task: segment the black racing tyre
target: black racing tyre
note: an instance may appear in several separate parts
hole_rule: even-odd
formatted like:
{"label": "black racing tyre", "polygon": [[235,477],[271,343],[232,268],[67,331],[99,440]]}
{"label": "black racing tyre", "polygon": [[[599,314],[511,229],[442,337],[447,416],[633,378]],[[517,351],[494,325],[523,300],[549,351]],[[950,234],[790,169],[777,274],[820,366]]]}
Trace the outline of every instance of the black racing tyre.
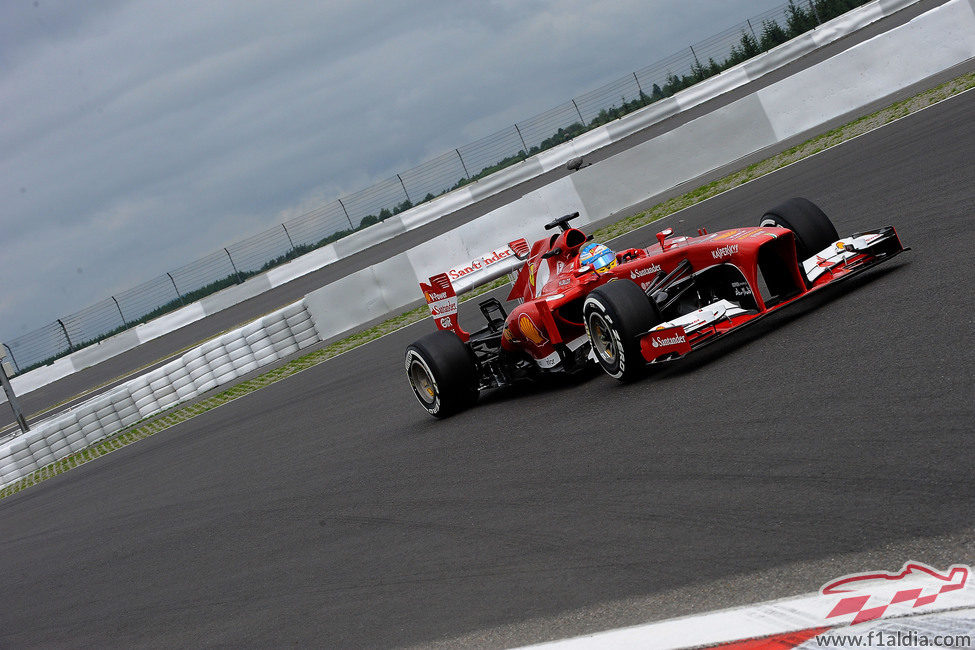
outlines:
{"label": "black racing tyre", "polygon": [[423,408],[434,417],[443,418],[470,407],[475,403],[478,395],[476,365],[471,353],[465,343],[452,331],[440,330],[424,336],[408,346],[405,355],[405,366],[408,379],[415,395]]}
{"label": "black racing tyre", "polygon": [[583,303],[583,318],[592,349],[599,364],[606,373],[619,381],[630,381],[644,374],[646,366],[640,350],[639,335],[662,321],[658,306],[634,283],[624,278],[610,282],[592,291]]}
{"label": "black racing tyre", "polygon": [[760,226],[776,226],[790,229],[794,234],[798,260],[800,264],[839,239],[837,231],[829,218],[817,205],[805,198],[795,197],[767,211],[760,222]]}

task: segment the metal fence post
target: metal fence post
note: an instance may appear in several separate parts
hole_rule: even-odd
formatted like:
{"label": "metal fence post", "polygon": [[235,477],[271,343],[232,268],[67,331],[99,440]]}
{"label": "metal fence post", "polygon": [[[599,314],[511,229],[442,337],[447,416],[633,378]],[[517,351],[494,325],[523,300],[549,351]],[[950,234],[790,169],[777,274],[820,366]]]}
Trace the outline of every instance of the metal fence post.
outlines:
{"label": "metal fence post", "polygon": [[238,280],[238,284],[242,284],[243,280],[230,254],[228,249],[225,247],[224,249],[228,256]]}
{"label": "metal fence post", "polygon": [[71,341],[66,328],[64,324],[60,318],[55,321],[60,325],[68,344],[68,350],[72,352],[73,346]]}
{"label": "metal fence post", "polygon": [[521,132],[517,124],[515,124],[514,127],[516,130],[523,145],[525,154],[527,155],[529,154],[529,150]]}
{"label": "metal fence post", "polygon": [[699,70],[702,67],[694,49],[693,46],[689,46],[689,48],[691,52],[696,64]]}
{"label": "metal fence post", "polygon": [[633,72],[633,75],[639,90],[641,97],[644,96],[644,92],[637,76],[635,72]]}
{"label": "metal fence post", "polygon": [[469,181],[471,177],[468,170],[467,169],[462,157],[459,151],[459,149],[455,148],[455,152],[456,152],[461,163],[465,173],[465,176]]}
{"label": "metal fence post", "polygon": [[121,318],[125,327],[128,327],[126,319],[125,319],[121,309],[119,303],[115,297],[111,296],[112,299],[116,305],[117,308],[119,312]]}
{"label": "metal fence post", "polygon": [[29,427],[20,407],[19,403],[7,377],[6,372],[0,363],[0,383],[7,396],[8,401],[13,411],[16,420],[22,432],[29,432]]}
{"label": "metal fence post", "polygon": [[181,294],[178,289],[171,273],[167,272],[166,274],[169,278],[175,290],[180,301],[181,305],[185,306],[185,303]]}
{"label": "metal fence post", "polygon": [[813,13],[813,15],[817,22],[817,26],[822,24],[822,21],[819,16],[813,0],[809,0],[809,5]]}
{"label": "metal fence post", "polygon": [[281,223],[282,227],[285,233],[291,247],[291,250],[294,251],[295,247],[292,239],[285,225],[286,224]]}
{"label": "metal fence post", "polygon": [[348,212],[344,205],[344,203],[340,200],[342,199],[337,199],[338,202],[342,208],[349,223],[350,227],[350,228],[354,229],[355,228],[352,222]]}
{"label": "metal fence post", "polygon": [[580,118],[581,124],[584,128],[586,125],[586,123],[576,102],[573,98],[571,101],[577,112]]}
{"label": "metal fence post", "polygon": [[760,41],[754,28],[750,21],[750,19],[746,19],[746,22],[748,26],[751,31],[754,38],[755,38],[756,42],[760,44]]}
{"label": "metal fence post", "polygon": [[397,173],[396,175],[401,184],[402,187],[406,196],[408,203],[409,201],[412,205],[412,200],[411,200],[405,185],[400,175],[400,174]]}
{"label": "metal fence post", "polygon": [[15,369],[17,373],[21,373],[20,372],[19,364],[17,363],[12,351],[8,345],[4,343],[3,346],[7,351],[7,355],[10,359],[13,364]]}

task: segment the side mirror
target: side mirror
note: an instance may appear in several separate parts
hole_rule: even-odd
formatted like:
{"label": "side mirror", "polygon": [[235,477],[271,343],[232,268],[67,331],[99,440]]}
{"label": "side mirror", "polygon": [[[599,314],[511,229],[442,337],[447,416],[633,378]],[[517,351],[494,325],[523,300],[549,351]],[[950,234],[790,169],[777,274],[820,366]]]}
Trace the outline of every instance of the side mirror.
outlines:
{"label": "side mirror", "polygon": [[658,232],[656,236],[660,245],[663,250],[664,247],[664,243],[667,237],[673,235],[673,228],[666,228],[664,231]]}

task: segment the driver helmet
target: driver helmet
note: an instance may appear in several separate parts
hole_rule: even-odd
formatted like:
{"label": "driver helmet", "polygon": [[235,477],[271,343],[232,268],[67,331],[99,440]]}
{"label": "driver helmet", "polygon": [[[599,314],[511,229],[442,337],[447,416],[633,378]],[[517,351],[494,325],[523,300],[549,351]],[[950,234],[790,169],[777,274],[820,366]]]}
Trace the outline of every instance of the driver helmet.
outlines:
{"label": "driver helmet", "polygon": [[587,264],[592,266],[596,272],[602,274],[617,266],[617,259],[615,253],[605,245],[593,242],[581,247],[579,254],[579,263],[581,267]]}

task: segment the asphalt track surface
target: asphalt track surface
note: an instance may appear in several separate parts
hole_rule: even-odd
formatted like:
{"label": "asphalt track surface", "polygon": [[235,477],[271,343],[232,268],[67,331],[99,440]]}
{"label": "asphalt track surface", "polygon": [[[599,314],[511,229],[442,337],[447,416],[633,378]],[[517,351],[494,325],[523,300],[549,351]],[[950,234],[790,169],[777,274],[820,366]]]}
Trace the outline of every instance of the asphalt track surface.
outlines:
{"label": "asphalt track surface", "polygon": [[[816,590],[831,578],[857,571],[898,568],[908,558],[939,566],[975,562],[975,476],[971,273],[975,195],[975,93],[969,92],[677,214],[665,223],[685,232],[756,223],[763,210],[794,194],[816,199],[845,233],[891,223],[913,250],[831,292],[627,386],[597,374],[587,380],[487,395],[476,408],[444,421],[433,420],[415,404],[400,363],[405,345],[433,328],[420,322],[0,502],[0,645],[195,646],[208,644],[379,647],[435,644],[497,646],[544,640]],[[658,223],[613,243],[617,248],[652,241]]]}
{"label": "asphalt track surface", "polygon": [[[318,288],[415,246],[511,202],[570,173],[561,167],[504,191],[413,231],[408,232],[330,265],[180,329],[148,342],[134,349],[19,397],[22,409],[28,416],[99,386],[104,390],[119,383],[117,378],[167,358],[172,354],[297,300]],[[837,54],[857,44],[902,24],[932,8],[944,4],[945,0],[922,0],[917,3],[871,25],[852,35],[825,46],[757,80],[662,121],[640,132],[585,156],[587,162],[597,162],[659,135]],[[697,179],[692,179],[671,191],[621,211],[615,219],[634,214],[672,196],[678,195],[745,165],[786,149],[812,135],[805,134]],[[910,88],[823,127],[823,131],[860,115],[869,113],[896,100],[951,78],[951,75],[942,75],[917,87]],[[0,428],[14,423],[9,406],[0,405]],[[60,405],[66,409],[72,401]]]}

